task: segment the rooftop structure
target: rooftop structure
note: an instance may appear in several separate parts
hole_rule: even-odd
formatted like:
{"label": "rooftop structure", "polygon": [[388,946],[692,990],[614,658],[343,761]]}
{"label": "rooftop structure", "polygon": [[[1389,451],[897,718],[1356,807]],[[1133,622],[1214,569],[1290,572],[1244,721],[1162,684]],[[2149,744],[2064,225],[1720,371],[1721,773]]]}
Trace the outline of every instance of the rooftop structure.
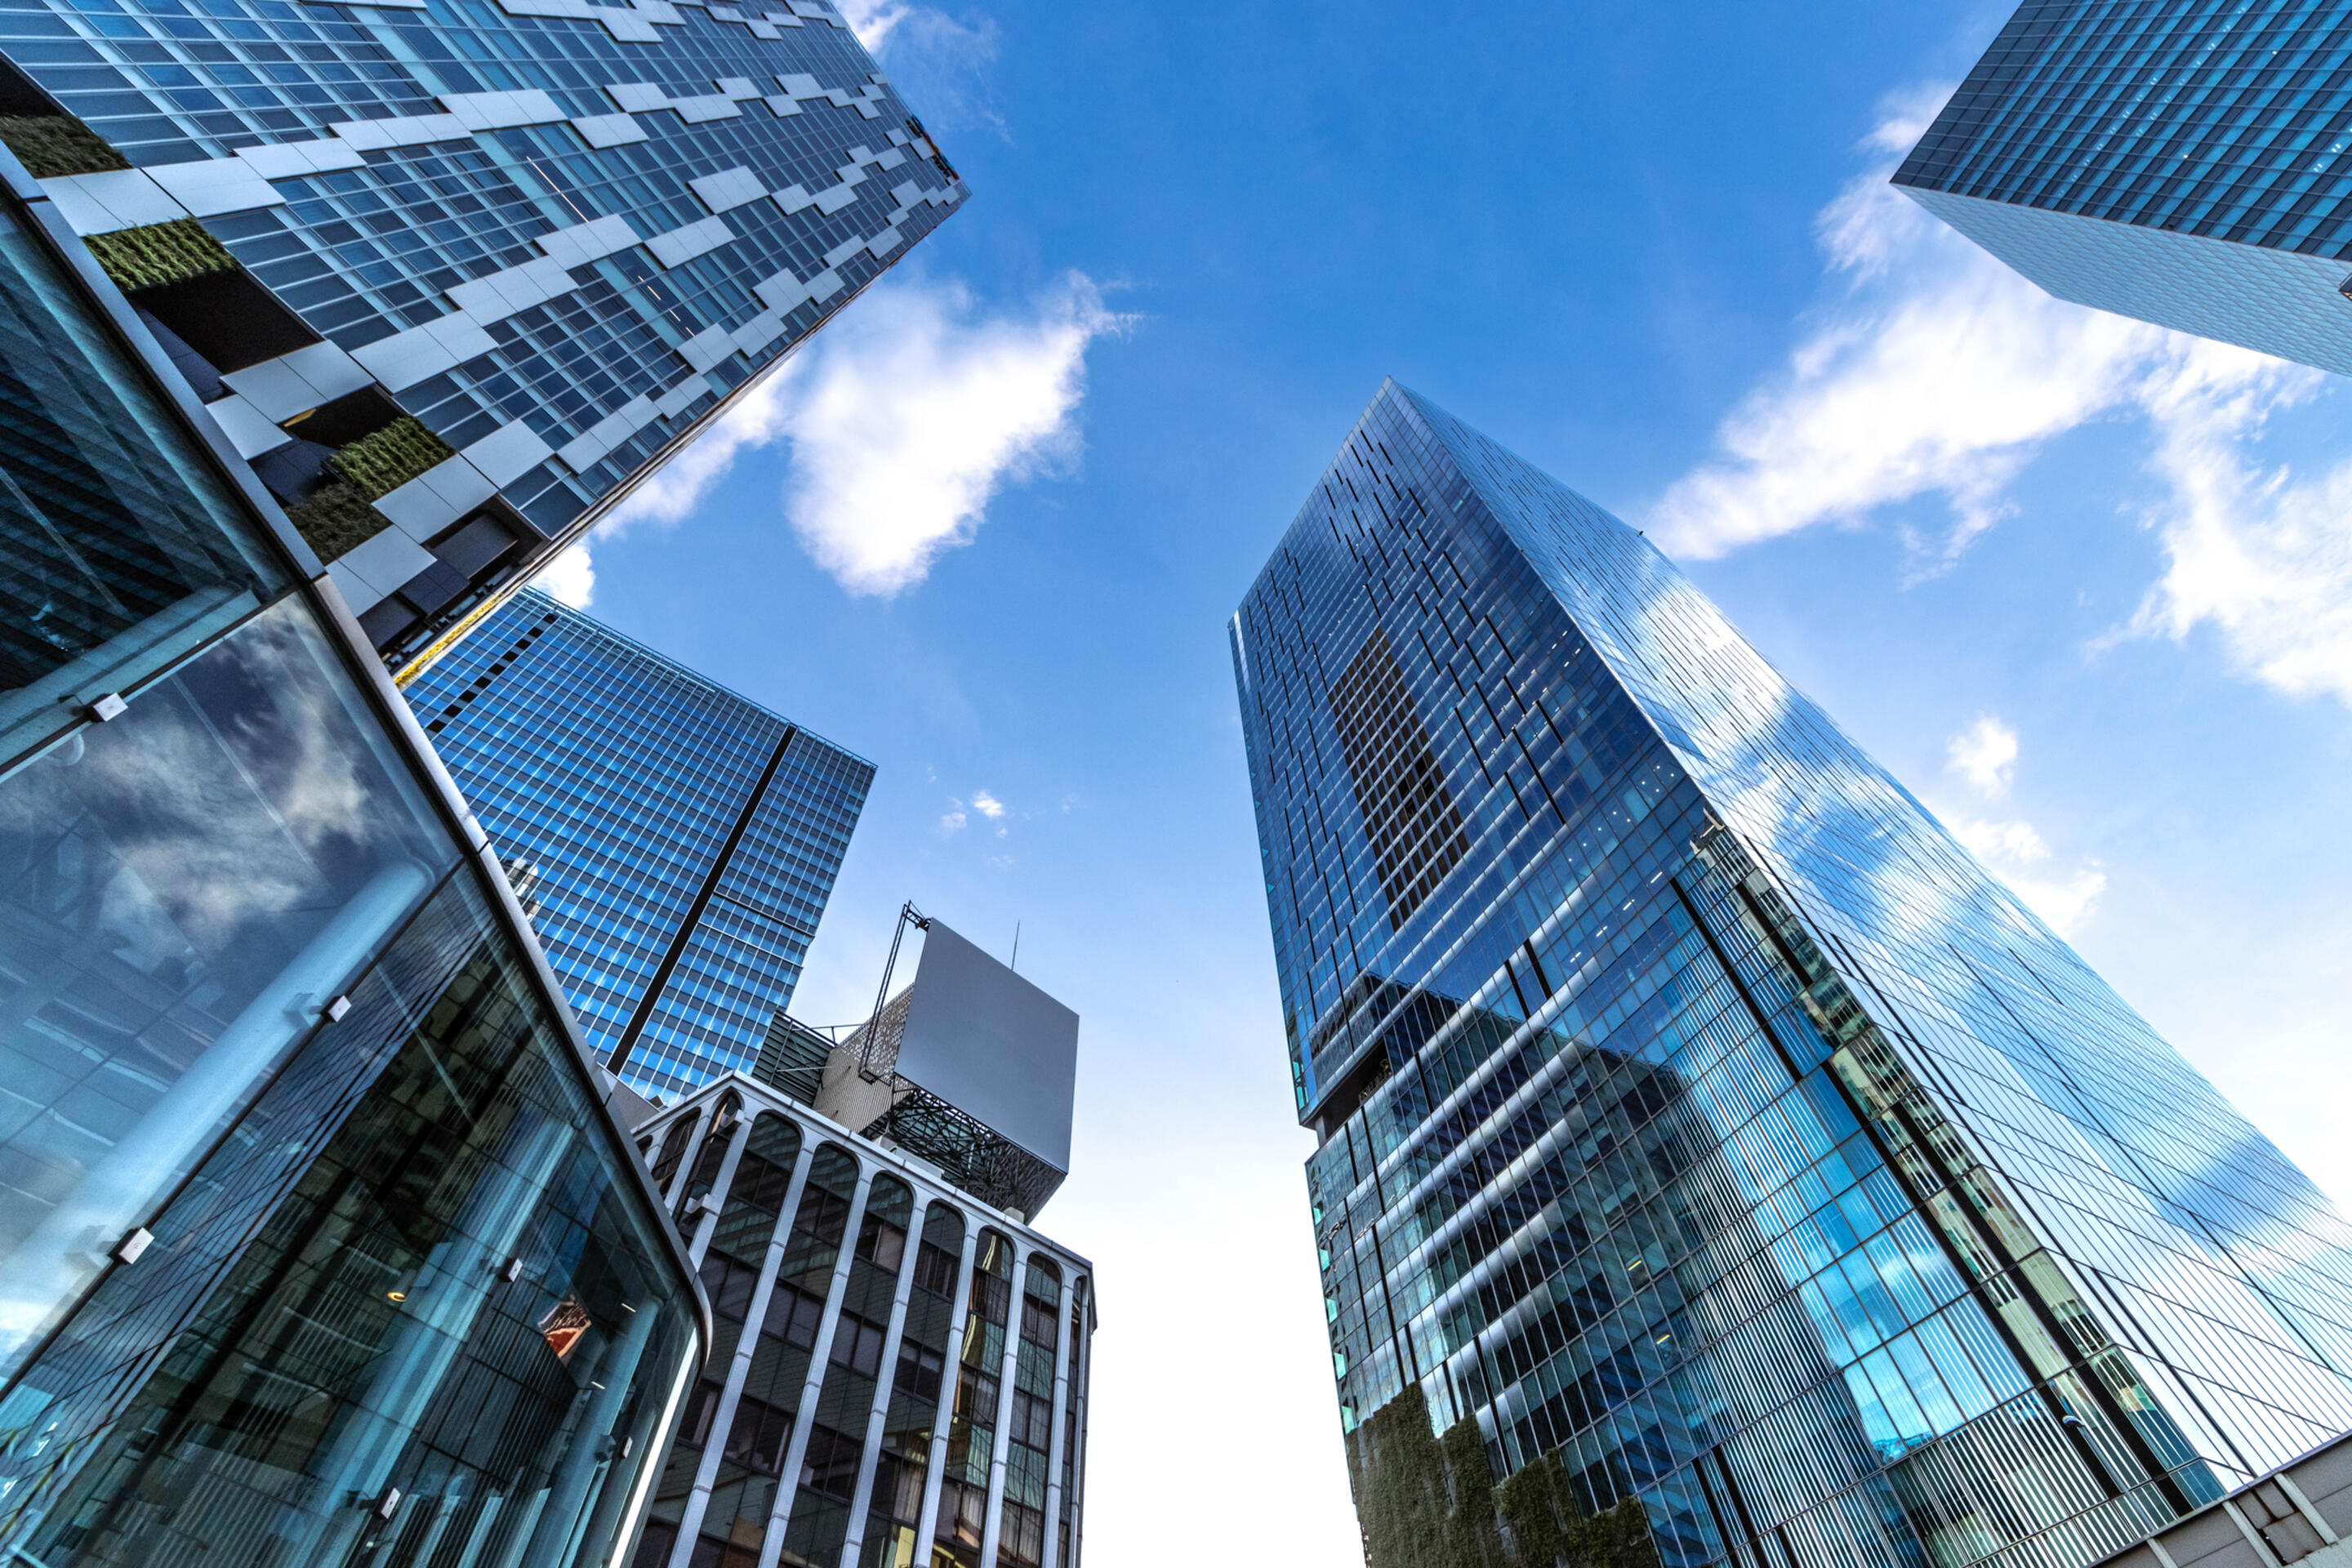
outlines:
{"label": "rooftop structure", "polygon": [[[1078,1029],[1078,1016],[940,921],[914,915],[910,905],[906,915],[925,928],[924,948],[915,981],[825,1052],[811,1104],[863,1134],[930,1163],[956,1186],[1023,1218],[1034,1218],[1062,1184],[1069,1168]],[[805,1082],[804,1066],[770,1082]],[[772,1030],[771,1049],[783,1043]]]}

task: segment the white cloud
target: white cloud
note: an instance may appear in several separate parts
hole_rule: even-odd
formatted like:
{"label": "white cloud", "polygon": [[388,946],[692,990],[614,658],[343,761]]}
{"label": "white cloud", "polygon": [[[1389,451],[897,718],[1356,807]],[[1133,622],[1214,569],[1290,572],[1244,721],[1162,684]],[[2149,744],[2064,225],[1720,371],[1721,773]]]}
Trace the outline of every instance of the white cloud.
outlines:
{"label": "white cloud", "polygon": [[2159,491],[2141,520],[2159,534],[2169,565],[2129,624],[2106,639],[2160,635],[2178,639],[2210,623],[2233,668],[2293,694],[2328,693],[2352,704],[2352,463],[2305,479],[2249,456],[2268,416],[2331,384],[2318,372],[2056,300],[1935,220],[1886,183],[1895,157],[1909,146],[1948,89],[1934,88],[1891,103],[1866,143],[1876,162],[1822,213],[1817,227],[1840,291],[1809,320],[1786,365],[1740,403],[1718,427],[1716,455],[1672,484],[1644,519],[1648,531],[1673,553],[1702,559],[1809,527],[1861,524],[1883,507],[1940,499],[1950,519],[1944,530],[1905,531],[1912,578],[1946,570],[2009,510],[2006,487],[2051,439],[2097,419],[2137,419],[2152,436],[2147,468]]}
{"label": "white cloud", "polygon": [[[2049,845],[2032,824],[2023,820],[1987,820],[1957,811],[1938,814],[1957,839],[2062,936],[2074,936],[2084,928],[2095,913],[2108,879],[2098,861],[2086,858],[2070,871],[2053,872],[2045,865],[2054,858]],[[1992,714],[1981,715],[1948,743],[1948,766],[1982,797],[1998,800],[2009,795],[2020,748],[2016,731]]]}
{"label": "white cloud", "polygon": [[1881,506],[1939,496],[1952,519],[1942,541],[1914,540],[1915,571],[1939,571],[2005,511],[2004,487],[2048,440],[2100,416],[2150,410],[2185,384],[2209,396],[2268,386],[2301,374],[2262,357],[2056,300],[1937,222],[1887,183],[1893,154],[1917,132],[1924,99],[1895,107],[1867,144],[1885,155],[1823,211],[1817,226],[1832,268],[1847,278],[1842,294],[1811,319],[1785,369],[1738,405],[1717,431],[1718,455],[1674,483],[1653,510],[1647,527],[1669,551],[1700,558],[1821,523],[1856,523]]}
{"label": "white cloud", "polygon": [[583,610],[592,604],[594,586],[594,570],[589,548],[584,542],[569,546],[547,563],[538,574],[534,584],[564,605]]}
{"label": "white cloud", "polygon": [[2024,821],[1987,821],[1963,817],[1948,819],[1954,834],[1979,859],[2028,866],[2049,858],[2052,852],[2032,824]]}
{"label": "white cloud", "polygon": [[1084,355],[1092,340],[1118,324],[1088,280],[1075,274],[1026,316],[974,320],[972,301],[961,284],[911,285],[869,298],[860,314],[838,323],[812,367],[795,382],[801,395],[788,420],[795,454],[785,509],[814,556],[852,592],[888,595],[921,579],[939,551],[968,542],[1002,482],[1065,470],[1080,449],[1072,416],[1084,392]]}
{"label": "white cloud", "polygon": [[960,53],[977,64],[994,58],[1000,36],[992,20],[974,15],[960,20],[937,8],[897,0],[843,0],[838,9],[860,41],[877,57],[911,47],[926,51]]}
{"label": "white cloud", "polygon": [[1948,767],[1962,775],[1978,794],[1990,799],[2002,798],[2009,791],[2019,745],[2015,731],[1992,714],[1979,717],[1971,726],[1952,739],[1948,746]]}
{"label": "white cloud", "polygon": [[1990,821],[1946,812],[1941,817],[1960,843],[1990,869],[2061,936],[2072,937],[2085,928],[2095,914],[2108,879],[2099,861],[2086,858],[2070,871],[2057,872],[2042,868],[2053,853],[2032,824],[2021,820]]}
{"label": "white cloud", "polygon": [[952,834],[961,830],[967,826],[969,819],[964,802],[950,796],[949,803],[949,810],[940,818],[940,826],[943,833]]}
{"label": "white cloud", "polygon": [[963,282],[910,278],[878,285],[629,500],[618,519],[677,522],[730,471],[739,452],[785,441],[792,455],[783,491],[783,511],[814,558],[851,593],[888,596],[921,581],[940,552],[969,542],[1003,484],[1066,471],[1081,449],[1074,416],[1084,392],[1084,355],[1094,340],[1121,325],[1090,280],[1076,273],[1007,314],[982,311]]}
{"label": "white cloud", "polygon": [[904,99],[922,105],[929,130],[980,126],[1003,137],[1006,127],[989,82],[989,71],[999,52],[1002,34],[992,18],[971,11],[958,18],[939,8],[901,0],[843,0],[839,9],[851,28],[878,60],[886,60]]}
{"label": "white cloud", "polygon": [[991,819],[1000,818],[1004,815],[1006,807],[990,792],[984,789],[974,793],[971,803],[973,809]]}
{"label": "white cloud", "polygon": [[898,0],[842,0],[838,7],[843,18],[868,51],[879,55],[889,37],[914,8]]}
{"label": "white cloud", "polygon": [[2162,535],[2168,565],[2121,636],[2167,635],[2178,640],[2208,621],[2218,630],[2231,668],[2294,696],[2327,694],[2352,705],[2352,461],[2305,480],[2284,467],[2264,469],[2247,458],[2242,446],[2268,411],[2261,399],[2243,394],[2183,408],[2163,405],[2155,411],[2160,437],[2153,467],[2168,483],[2168,499],[2146,520]]}

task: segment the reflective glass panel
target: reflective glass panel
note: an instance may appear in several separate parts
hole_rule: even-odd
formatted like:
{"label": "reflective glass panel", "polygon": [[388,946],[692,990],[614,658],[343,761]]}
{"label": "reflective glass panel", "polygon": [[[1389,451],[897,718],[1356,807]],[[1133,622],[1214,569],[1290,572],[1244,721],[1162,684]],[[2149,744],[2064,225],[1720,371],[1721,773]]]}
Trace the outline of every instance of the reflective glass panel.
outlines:
{"label": "reflective glass panel", "polygon": [[0,1374],[4,1374],[102,1268],[114,1244],[153,1212],[456,856],[307,607],[288,599],[139,695],[121,717],[75,732],[0,781]]}
{"label": "reflective glass panel", "polygon": [[[151,1258],[115,1274],[8,1400],[7,1491],[0,1545],[47,1564],[278,1563],[523,1568],[600,1562],[629,1523],[638,1483],[699,1347],[689,1292],[561,1033],[478,893],[457,878],[355,992],[352,1011],[319,1035],[162,1218]],[[43,1420],[24,1420],[36,1385],[58,1397]]]}
{"label": "reflective glass panel", "polygon": [[1638,531],[1392,383],[1353,430],[1230,626],[1298,1113],[1320,1142],[1307,1170],[1341,1427],[1362,1459],[1376,1413],[1432,1423],[1506,1478],[1533,1468],[1582,1515],[1638,1499],[1665,1563],[1844,1568],[2094,1561],[2352,1422],[2352,1231],[2309,1183],[1820,710],[1788,684]]}
{"label": "reflective glass panel", "polygon": [[80,720],[82,705],[138,680],[232,624],[288,581],[240,501],[213,474],[207,461],[12,204],[0,199],[0,760],[15,757]]}

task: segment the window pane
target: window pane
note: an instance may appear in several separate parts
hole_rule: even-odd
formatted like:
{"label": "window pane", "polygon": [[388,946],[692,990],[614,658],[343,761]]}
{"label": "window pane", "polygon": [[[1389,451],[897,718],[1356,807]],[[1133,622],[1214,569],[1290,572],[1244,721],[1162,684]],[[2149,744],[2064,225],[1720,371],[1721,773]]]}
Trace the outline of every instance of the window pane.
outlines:
{"label": "window pane", "polygon": [[211,474],[206,458],[144,382],[67,276],[13,212],[0,213],[0,759],[17,756],[79,720],[79,700],[131,685],[251,611],[289,581],[238,500]]}
{"label": "window pane", "polygon": [[0,988],[8,1002],[0,1033],[0,1374],[96,1276],[111,1240],[142,1223],[457,857],[412,780],[382,749],[381,732],[305,606],[288,599],[142,693],[118,720],[84,728],[0,782]]}
{"label": "window pane", "polygon": [[[605,1136],[586,1076],[470,878],[454,878],[357,986],[350,1013],[298,1054],[226,1141],[153,1223],[157,1239],[137,1268],[111,1274],[28,1368],[12,1395],[12,1413],[33,1415],[28,1393],[50,1400],[40,1420],[58,1440],[0,1454],[0,1487],[49,1502],[16,1543],[38,1562],[65,1563],[99,1540],[122,1563],[171,1563],[199,1531],[221,1562],[356,1563],[377,1514],[350,1501],[400,1493],[389,1519],[394,1532],[445,1528],[488,1562],[562,1564],[594,1518],[612,1518],[656,1453],[670,1391],[698,1355],[691,1297],[619,1147]],[[124,1338],[164,1314],[184,1327],[152,1364],[122,1363]]]}

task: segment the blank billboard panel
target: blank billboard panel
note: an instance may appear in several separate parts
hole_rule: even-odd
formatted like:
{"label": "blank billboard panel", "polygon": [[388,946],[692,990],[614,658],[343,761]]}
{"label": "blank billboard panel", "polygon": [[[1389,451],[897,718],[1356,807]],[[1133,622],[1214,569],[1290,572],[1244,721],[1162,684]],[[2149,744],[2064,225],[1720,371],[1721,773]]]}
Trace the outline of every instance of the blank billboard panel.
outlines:
{"label": "blank billboard panel", "polygon": [[928,929],[896,1063],[895,1071],[1057,1169],[1068,1171],[1079,1016],[934,918]]}

